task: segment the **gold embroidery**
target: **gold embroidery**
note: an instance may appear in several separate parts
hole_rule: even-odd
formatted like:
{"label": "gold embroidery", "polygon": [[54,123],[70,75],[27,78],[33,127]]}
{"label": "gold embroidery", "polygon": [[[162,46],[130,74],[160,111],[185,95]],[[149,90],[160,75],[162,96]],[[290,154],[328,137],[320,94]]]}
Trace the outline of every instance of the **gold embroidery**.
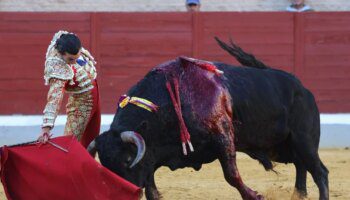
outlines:
{"label": "gold embroidery", "polygon": [[[66,88],[67,93],[78,94],[83,93],[90,90],[94,87],[93,84],[93,80],[96,79],[97,73],[96,74],[96,69],[92,63],[95,63],[92,57],[86,49],[82,50],[82,57],[83,57],[85,61],[89,61],[83,66],[78,65],[80,64],[75,64],[72,66],[76,69],[75,80],[77,83],[77,87],[70,88]],[[86,54],[90,55],[90,57],[86,55]]]}
{"label": "gold embroidery", "polygon": [[66,107],[67,109],[67,122],[65,128],[65,135],[72,135],[72,134],[76,136],[78,140],[80,140],[85,129],[89,121],[91,115],[91,111],[93,108],[93,98],[91,92],[85,92],[87,93],[77,94],[71,95],[68,100],[68,103]]}
{"label": "gold embroidery", "polygon": [[54,126],[54,123],[59,111],[62,101],[64,94],[64,88],[67,81],[60,80],[58,79],[53,78],[51,79],[50,80],[50,88],[48,92],[47,99],[47,103],[43,112],[44,113],[42,126],[45,127],[47,126],[52,127]]}
{"label": "gold embroidery", "polygon": [[[48,84],[51,78],[55,78],[63,80],[72,80],[74,74],[71,68],[62,60],[58,58],[50,58],[46,60],[44,73],[45,85],[49,85]],[[75,83],[70,83],[71,85]]]}

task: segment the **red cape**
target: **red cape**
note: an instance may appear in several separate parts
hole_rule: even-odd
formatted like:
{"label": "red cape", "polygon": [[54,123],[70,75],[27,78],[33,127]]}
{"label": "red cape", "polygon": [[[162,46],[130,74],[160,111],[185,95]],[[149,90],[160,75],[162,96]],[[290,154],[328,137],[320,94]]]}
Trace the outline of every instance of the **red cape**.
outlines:
{"label": "red cape", "polygon": [[50,144],[39,146],[36,144],[31,144],[23,146],[11,147],[4,146],[1,150],[1,180],[8,200],[106,200],[116,199],[125,200],[135,200],[140,198],[141,189],[120,177],[107,169],[93,159],[78,141],[69,136],[55,138],[50,141],[70,151],[67,153],[57,148]]}

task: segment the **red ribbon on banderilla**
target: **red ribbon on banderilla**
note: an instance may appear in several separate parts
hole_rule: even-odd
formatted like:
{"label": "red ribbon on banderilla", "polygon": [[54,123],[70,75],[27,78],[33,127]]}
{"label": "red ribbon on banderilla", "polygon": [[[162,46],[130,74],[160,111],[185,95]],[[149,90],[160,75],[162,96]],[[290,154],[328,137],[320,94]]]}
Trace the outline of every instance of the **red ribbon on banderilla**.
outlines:
{"label": "red ribbon on banderilla", "polygon": [[180,127],[180,137],[182,142],[183,154],[186,155],[187,155],[186,143],[187,143],[189,147],[191,152],[195,151],[190,140],[190,135],[185,124],[183,117],[182,118],[181,103],[179,93],[179,86],[178,79],[174,78],[172,79],[174,84],[175,94],[174,93],[172,87],[171,89],[171,84],[168,80],[166,83],[166,86],[168,90],[175,109],[176,114],[178,118]]}

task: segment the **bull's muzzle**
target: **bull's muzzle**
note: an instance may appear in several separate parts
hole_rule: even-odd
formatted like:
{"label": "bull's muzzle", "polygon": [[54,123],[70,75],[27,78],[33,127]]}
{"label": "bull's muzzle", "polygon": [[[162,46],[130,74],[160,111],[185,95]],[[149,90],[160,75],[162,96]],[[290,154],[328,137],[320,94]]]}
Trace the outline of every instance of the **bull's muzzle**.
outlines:
{"label": "bull's muzzle", "polygon": [[135,166],[143,157],[145,153],[146,149],[145,141],[144,140],[141,135],[133,131],[125,131],[120,134],[120,135],[123,142],[128,143],[132,143],[136,145],[138,150],[137,149],[137,153],[136,157],[133,162],[129,167],[131,168]]}

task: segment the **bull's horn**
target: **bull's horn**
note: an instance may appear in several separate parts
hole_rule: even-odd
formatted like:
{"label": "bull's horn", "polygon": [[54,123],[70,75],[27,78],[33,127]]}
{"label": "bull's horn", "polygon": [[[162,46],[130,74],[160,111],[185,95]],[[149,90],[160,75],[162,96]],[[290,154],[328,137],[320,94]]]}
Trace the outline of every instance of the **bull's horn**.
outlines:
{"label": "bull's horn", "polygon": [[143,157],[145,153],[146,149],[146,146],[144,140],[141,135],[133,131],[125,131],[121,133],[121,138],[123,142],[129,143],[133,143],[137,146],[138,152],[137,150],[137,155],[133,162],[130,166],[130,168],[134,167]]}
{"label": "bull's horn", "polygon": [[95,157],[96,151],[96,143],[94,139],[89,145],[88,144],[87,150],[92,157]]}

